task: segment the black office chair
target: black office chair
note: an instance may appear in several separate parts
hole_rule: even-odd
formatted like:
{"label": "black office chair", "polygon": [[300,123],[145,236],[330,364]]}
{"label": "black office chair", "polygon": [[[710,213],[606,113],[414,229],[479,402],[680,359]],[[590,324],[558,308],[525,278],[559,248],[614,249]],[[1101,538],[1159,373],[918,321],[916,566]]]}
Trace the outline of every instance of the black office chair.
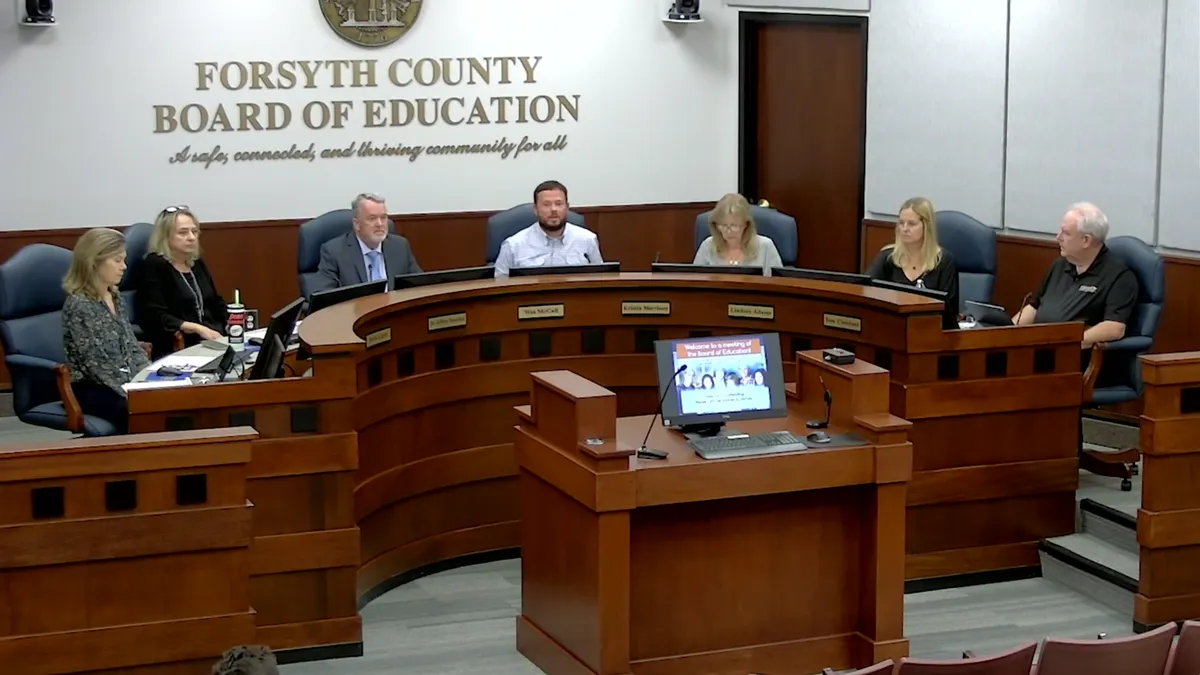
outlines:
{"label": "black office chair", "polygon": [[[489,218],[487,223],[486,254],[486,263],[491,265],[496,262],[502,245],[505,240],[537,222],[537,218],[533,203],[525,203],[495,214]],[[584,216],[569,209],[566,222],[581,227],[586,227]]]}
{"label": "black office chair", "polygon": [[995,230],[970,216],[957,211],[939,211],[936,215],[939,244],[953,255],[959,275],[960,300],[991,304],[997,269],[997,242]]}
{"label": "black office chair", "polygon": [[[1108,251],[1126,263],[1138,279],[1139,296],[1123,339],[1094,345],[1085,379],[1084,399],[1089,407],[1117,404],[1136,400],[1142,396],[1143,386],[1139,356],[1151,350],[1160,323],[1165,299],[1165,267],[1163,259],[1153,248],[1135,237],[1121,236],[1107,240]],[[1080,468],[1098,475],[1121,478],[1121,491],[1132,491],[1131,476],[1136,474],[1140,453],[1136,447],[1118,452],[1081,451]]]}

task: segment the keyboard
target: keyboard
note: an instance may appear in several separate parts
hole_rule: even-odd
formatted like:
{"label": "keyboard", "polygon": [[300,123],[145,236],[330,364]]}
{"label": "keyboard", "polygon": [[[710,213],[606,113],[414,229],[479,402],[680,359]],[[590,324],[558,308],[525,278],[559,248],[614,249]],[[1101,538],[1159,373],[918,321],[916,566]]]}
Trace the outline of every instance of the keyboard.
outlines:
{"label": "keyboard", "polygon": [[740,436],[716,436],[692,440],[688,442],[698,455],[705,459],[721,459],[791,452],[809,449],[802,439],[786,431]]}

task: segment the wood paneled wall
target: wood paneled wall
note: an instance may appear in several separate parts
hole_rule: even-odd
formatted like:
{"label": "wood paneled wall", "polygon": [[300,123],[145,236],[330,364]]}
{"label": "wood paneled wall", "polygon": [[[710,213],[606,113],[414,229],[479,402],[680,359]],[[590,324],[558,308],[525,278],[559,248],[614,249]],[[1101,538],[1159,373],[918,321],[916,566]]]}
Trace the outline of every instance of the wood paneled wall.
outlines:
{"label": "wood paneled wall", "polygon": [[[204,256],[224,297],[231,300],[235,288],[240,290],[243,303],[260,311],[264,318],[300,295],[297,270],[298,228],[303,219],[201,223]],[[598,233],[605,260],[620,261],[625,271],[647,270],[656,257],[663,262],[691,262],[695,252],[694,230],[695,216],[712,208],[713,203],[685,203],[600,207],[574,207],[587,218],[587,226]],[[486,222],[493,212],[468,212],[464,213],[393,215],[398,232],[409,239],[419,262],[425,270],[452,269],[486,264]],[[70,249],[85,229],[0,231],[0,261],[6,260],[20,248],[33,243],[46,243]],[[8,371],[0,366],[0,387],[8,388]]]}

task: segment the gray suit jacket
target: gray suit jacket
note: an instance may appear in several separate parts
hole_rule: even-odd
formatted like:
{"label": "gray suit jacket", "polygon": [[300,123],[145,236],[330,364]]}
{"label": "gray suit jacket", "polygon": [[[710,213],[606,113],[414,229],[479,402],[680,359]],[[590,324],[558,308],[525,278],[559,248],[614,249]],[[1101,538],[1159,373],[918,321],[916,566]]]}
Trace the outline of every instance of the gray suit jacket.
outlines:
{"label": "gray suit jacket", "polygon": [[[320,249],[319,282],[312,290],[318,291],[367,282],[369,278],[360,243],[354,231],[324,243]],[[395,276],[423,272],[414,256],[410,245],[406,238],[390,233],[381,245],[384,258],[389,291]]]}

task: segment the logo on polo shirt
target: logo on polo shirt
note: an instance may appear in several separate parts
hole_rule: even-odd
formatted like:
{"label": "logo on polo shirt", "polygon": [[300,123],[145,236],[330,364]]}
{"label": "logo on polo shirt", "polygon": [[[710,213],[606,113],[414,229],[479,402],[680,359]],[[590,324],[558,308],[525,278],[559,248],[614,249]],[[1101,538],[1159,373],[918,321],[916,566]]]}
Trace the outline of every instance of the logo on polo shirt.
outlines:
{"label": "logo on polo shirt", "polygon": [[393,43],[407,33],[417,20],[421,9],[422,0],[317,0],[323,15],[333,30],[347,40],[363,47],[380,47]]}
{"label": "logo on polo shirt", "polygon": [[1096,293],[1098,289],[1096,286],[1092,286],[1080,286],[1078,290],[1083,293]]}

